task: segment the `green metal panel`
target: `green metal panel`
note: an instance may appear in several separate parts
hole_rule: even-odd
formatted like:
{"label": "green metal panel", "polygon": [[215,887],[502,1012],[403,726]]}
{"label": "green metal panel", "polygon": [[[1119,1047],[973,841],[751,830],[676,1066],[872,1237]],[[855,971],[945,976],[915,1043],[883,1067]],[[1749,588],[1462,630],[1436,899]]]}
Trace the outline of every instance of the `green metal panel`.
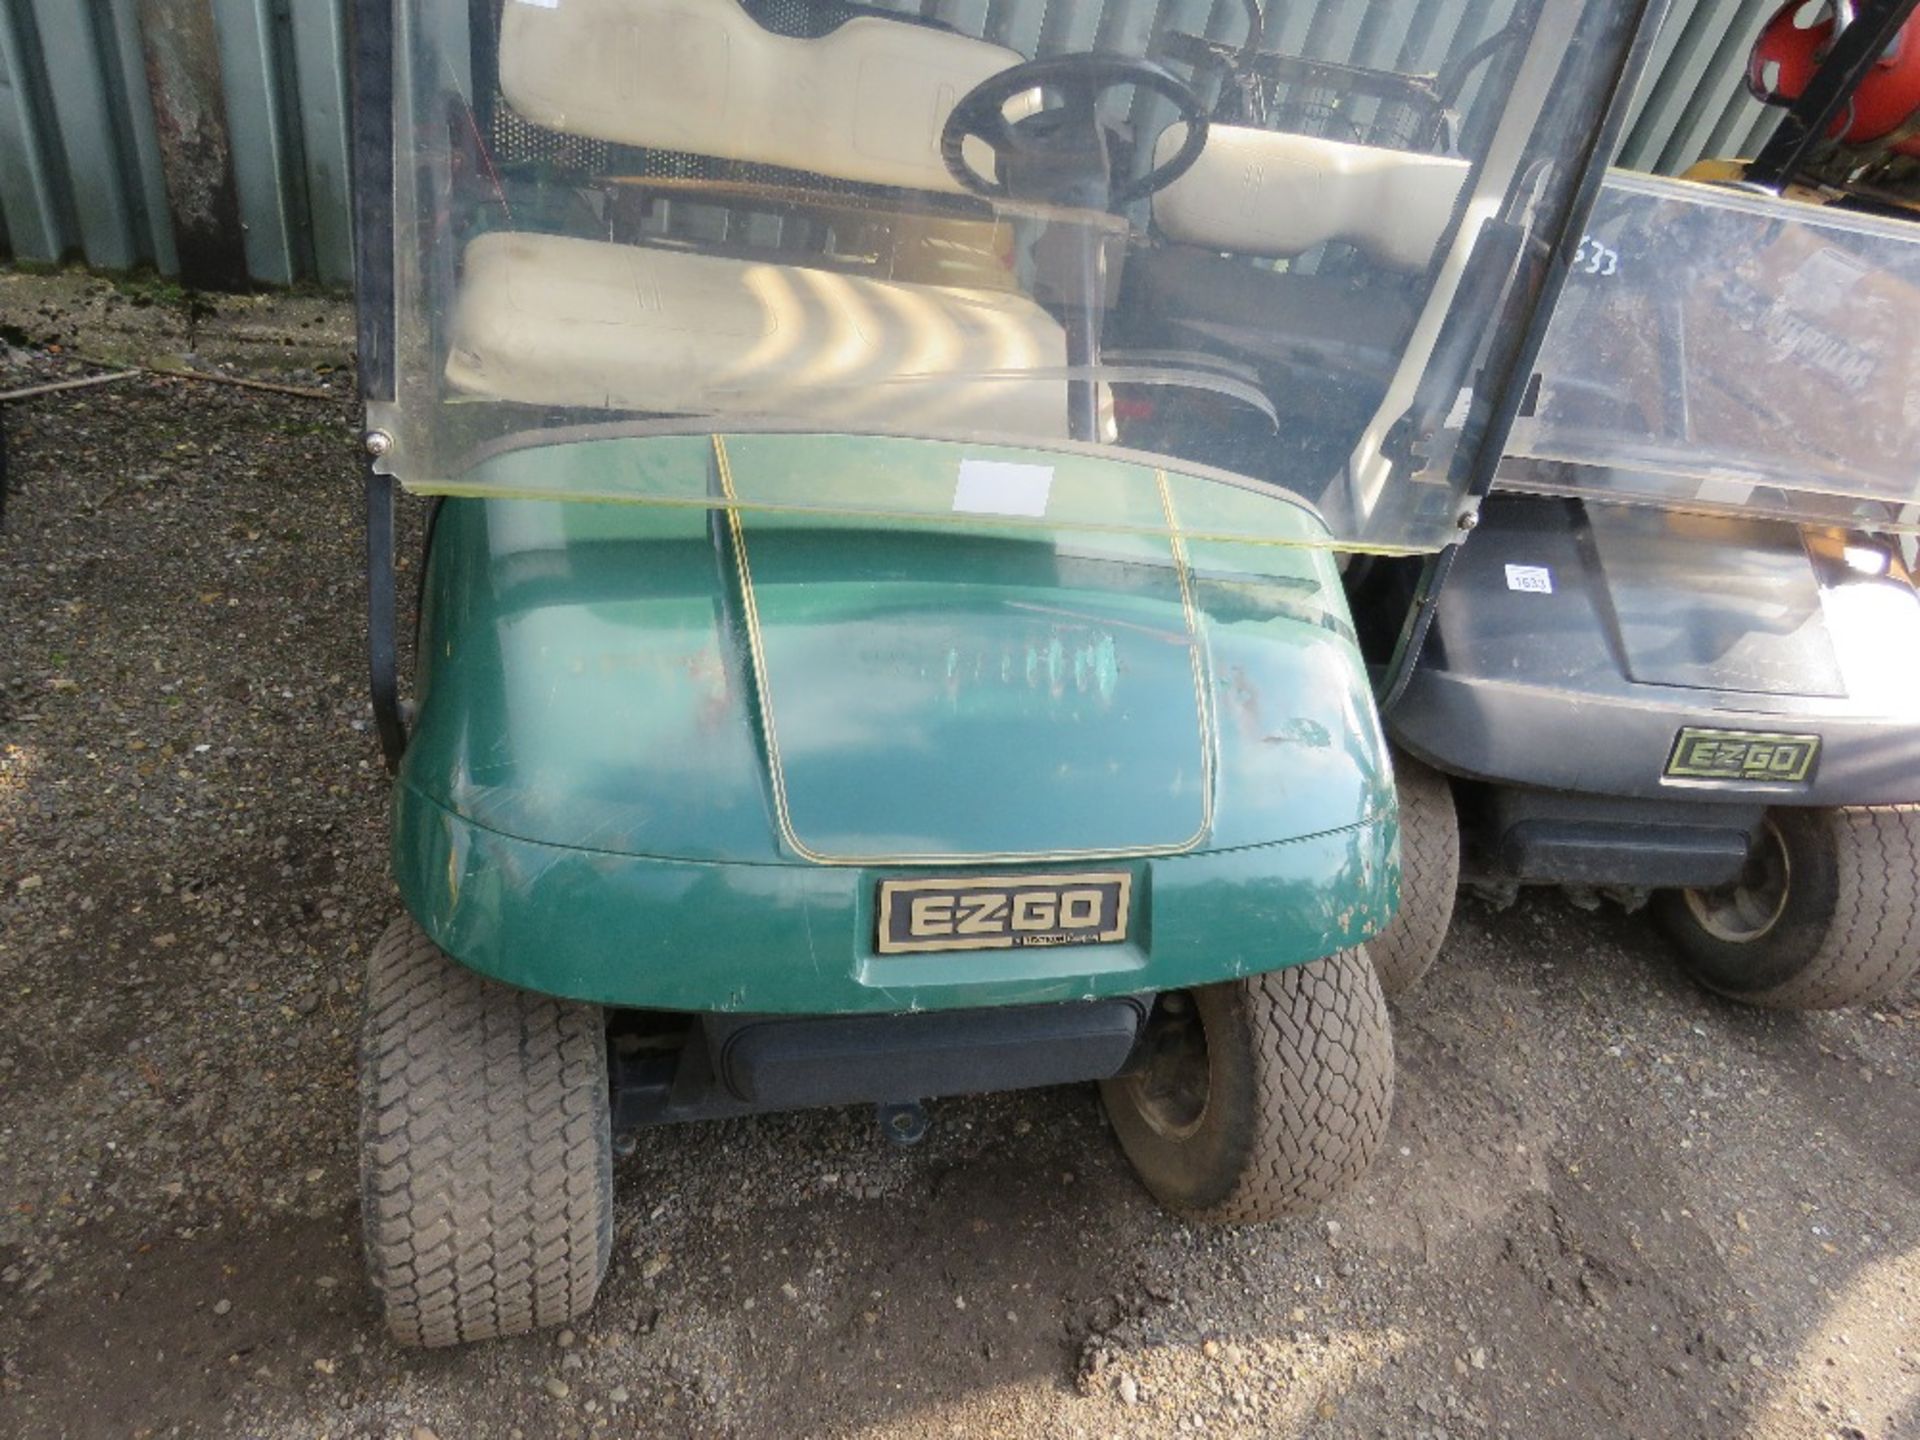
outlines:
{"label": "green metal panel", "polygon": [[1032,3],[1028,0],[991,0],[984,37],[994,42],[1024,54],[1034,54],[1042,32],[1046,6],[1041,3]]}
{"label": "green metal panel", "polygon": [[[1119,50],[1129,53],[1141,53],[1155,29],[1161,7],[1159,0],[1106,0],[1097,33],[1098,48]],[[1041,0],[1022,0],[1028,7],[1036,10],[1045,8]]]}
{"label": "green metal panel", "polygon": [[[1320,548],[1188,542],[1184,586],[1160,538],[1024,532],[912,521],[862,525],[745,511],[737,534],[713,535],[714,512],[676,507],[533,501],[446,504],[438,522],[423,638],[420,717],[407,771],[428,794],[483,825],[534,840],[628,853],[753,862],[916,853],[941,856],[1259,844],[1343,826],[1378,806],[1381,778],[1372,737],[1348,734],[1371,709],[1333,557]],[[527,469],[564,463],[564,445],[504,457]],[[702,466],[697,446],[658,439],[641,444]],[[1318,528],[1307,513],[1276,502],[1277,522]],[[850,443],[822,436],[819,465]]]}
{"label": "green metal panel", "polygon": [[108,269],[128,269],[147,257],[136,186],[131,186],[121,150],[122,136],[113,113],[105,48],[110,36],[102,33],[100,7],[71,0],[30,0],[58,136],[80,239],[90,260]]}
{"label": "green metal panel", "polygon": [[353,251],[350,209],[346,202],[349,192],[344,0],[302,0],[290,10],[294,73],[297,80],[300,146],[303,154],[313,274],[323,285],[337,288],[352,284]]}
{"label": "green metal panel", "polygon": [[[1737,114],[1717,85],[1704,84],[1697,88],[1682,108],[1663,147],[1656,167],[1669,173],[1684,169],[1694,158],[1713,153],[1711,142],[1716,132],[1731,129],[1730,115]],[[1754,39],[1749,27],[1738,15],[1728,17],[1706,66],[1705,75],[1716,77],[1738,72],[1744,67]],[[1751,29],[1757,33],[1759,16]]]}
{"label": "green metal panel", "polygon": [[1054,53],[1093,49],[1100,16],[1100,10],[1090,6],[1063,6],[1048,7],[1037,47],[1043,53]]}
{"label": "green metal panel", "polygon": [[1678,174],[1703,157],[1752,154],[1754,145],[1770,133],[1777,114],[1752,99],[1743,86],[1747,53],[1762,23],[1778,8],[1776,0],[1676,0],[1663,26],[1647,76],[1635,100],[1618,164],[1627,168]]}
{"label": "green metal panel", "polygon": [[71,244],[66,187],[55,156],[48,151],[46,131],[39,117],[50,112],[50,107],[36,91],[45,89],[38,83],[39,45],[30,14],[18,0],[0,4],[0,209],[14,254],[26,259],[48,263],[60,259]]}
{"label": "green metal panel", "polygon": [[1319,8],[1314,15],[1305,50],[1311,56],[1350,57],[1355,55],[1356,42],[1360,40],[1362,21],[1367,11],[1351,6]]}
{"label": "green metal panel", "polygon": [[978,35],[983,32],[988,11],[988,0],[933,0],[927,11],[932,17],[965,33]]}
{"label": "green metal panel", "polygon": [[277,285],[291,284],[301,273],[289,218],[294,173],[280,103],[279,61],[273,45],[274,29],[271,0],[214,0],[230,132],[236,137],[233,159],[249,270],[254,279]]}
{"label": "green metal panel", "polygon": [[144,57],[136,0],[107,0],[107,16],[114,67],[109,76],[119,114],[131,169],[129,184],[136,189],[143,258],[165,274],[176,274],[180,266],[169,216],[170,204],[166,177]]}
{"label": "green metal panel", "polygon": [[1638,146],[1642,164],[1633,168],[1656,168],[1678,156],[1677,144],[1688,127],[1689,111],[1697,113],[1703,98],[1715,88],[1716,63],[1725,53],[1727,35],[1751,0],[1743,0],[1743,5],[1701,5],[1677,10],[1668,18],[1667,29],[1681,25],[1673,51],[1658,71],[1647,106],[1628,135],[1628,146]]}

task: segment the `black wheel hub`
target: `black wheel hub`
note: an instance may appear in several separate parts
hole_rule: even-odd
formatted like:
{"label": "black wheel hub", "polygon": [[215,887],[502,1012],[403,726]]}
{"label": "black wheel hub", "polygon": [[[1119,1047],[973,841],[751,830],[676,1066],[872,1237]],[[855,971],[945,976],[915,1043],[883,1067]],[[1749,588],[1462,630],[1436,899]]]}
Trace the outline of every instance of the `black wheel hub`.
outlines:
{"label": "black wheel hub", "polygon": [[1765,938],[1778,924],[1786,908],[1791,889],[1791,865],[1785,841],[1772,819],[1768,819],[1739,879],[1729,885],[1707,890],[1688,889],[1684,893],[1686,905],[1696,923],[1709,935],[1728,944],[1749,944]]}
{"label": "black wheel hub", "polygon": [[1210,1065],[1204,1025],[1194,999],[1188,992],[1175,992],[1162,996],[1149,1021],[1143,1044],[1144,1060],[1129,1080],[1129,1093],[1138,1112],[1156,1132],[1170,1138],[1183,1138],[1197,1131],[1207,1111],[1210,1088]]}

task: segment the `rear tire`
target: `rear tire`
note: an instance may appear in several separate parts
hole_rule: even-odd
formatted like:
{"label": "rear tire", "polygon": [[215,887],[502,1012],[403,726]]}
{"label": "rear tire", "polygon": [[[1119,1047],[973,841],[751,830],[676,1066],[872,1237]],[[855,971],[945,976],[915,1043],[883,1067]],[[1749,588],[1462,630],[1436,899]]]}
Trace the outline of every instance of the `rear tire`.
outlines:
{"label": "rear tire", "polygon": [[1688,972],[1703,985],[1738,1001],[1771,1008],[1814,1010],[1885,1001],[1899,995],[1920,968],[1920,806],[1825,809],[1784,808],[1770,812],[1759,846],[1740,883],[1711,891],[1667,891],[1655,898],[1655,917],[1677,947]]}
{"label": "rear tire", "polygon": [[363,1230],[369,1270],[393,1338],[404,1345],[434,1347],[517,1334],[579,1318],[593,1303],[611,1251],[612,1190],[609,1094],[603,1017],[599,1008],[515,990],[479,976],[450,960],[406,917],[391,925],[371,957],[360,1065]]}
{"label": "rear tire", "polygon": [[1193,1219],[1218,1222],[1258,1222],[1312,1209],[1340,1195],[1365,1173],[1385,1136],[1393,1095],[1394,1055],[1390,1024],[1376,971],[1364,950],[1356,948],[1304,965],[1161,997],[1148,1031],[1149,1058],[1136,1072],[1102,1083],[1103,1100],[1122,1147],[1147,1189],[1164,1205]]}
{"label": "rear tire", "polygon": [[1395,749],[1392,763],[1398,796],[1401,876],[1399,907],[1389,925],[1366,944],[1387,998],[1397,1000],[1409,993],[1427,973],[1440,952],[1450,925],[1458,887],[1460,859],[1460,834],[1451,784],[1445,775]]}

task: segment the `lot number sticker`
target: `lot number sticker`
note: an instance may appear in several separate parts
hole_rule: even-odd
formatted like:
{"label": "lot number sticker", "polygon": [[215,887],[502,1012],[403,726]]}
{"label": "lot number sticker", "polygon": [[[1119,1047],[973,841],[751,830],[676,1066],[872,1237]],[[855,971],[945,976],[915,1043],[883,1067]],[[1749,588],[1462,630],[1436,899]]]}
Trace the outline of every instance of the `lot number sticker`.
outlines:
{"label": "lot number sticker", "polygon": [[1574,259],[1574,268],[1590,275],[1610,277],[1618,273],[1620,262],[1619,252],[1605,245],[1590,234],[1582,237]]}
{"label": "lot number sticker", "polygon": [[1046,515],[1054,470],[1052,466],[969,459],[960,462],[952,508],[953,512],[1038,518]]}
{"label": "lot number sticker", "polygon": [[1546,594],[1553,594],[1552,574],[1547,567],[1506,564],[1505,571],[1507,587],[1513,591]]}

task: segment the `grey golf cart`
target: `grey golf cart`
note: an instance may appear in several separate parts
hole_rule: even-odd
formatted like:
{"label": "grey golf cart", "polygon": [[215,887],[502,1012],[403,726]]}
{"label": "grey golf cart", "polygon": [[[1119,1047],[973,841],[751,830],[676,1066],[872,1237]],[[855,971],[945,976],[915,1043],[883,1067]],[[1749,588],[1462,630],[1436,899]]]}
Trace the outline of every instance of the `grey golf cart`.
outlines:
{"label": "grey golf cart", "polygon": [[[1692,975],[1714,990],[1754,1005],[1821,1009],[1897,998],[1920,968],[1920,597],[1915,588],[1920,476],[1920,224],[1908,202],[1872,184],[1875,157],[1822,145],[1833,117],[1886,50],[1912,5],[1863,6],[1767,152],[1716,185],[1615,174],[1604,185],[1479,525],[1440,588],[1422,597],[1409,664],[1383,701],[1402,807],[1403,910],[1372,950],[1390,990],[1410,987],[1440,950],[1460,880],[1502,901],[1536,883],[1650,908]],[[1421,579],[1403,571],[1398,594],[1414,594]]]}

